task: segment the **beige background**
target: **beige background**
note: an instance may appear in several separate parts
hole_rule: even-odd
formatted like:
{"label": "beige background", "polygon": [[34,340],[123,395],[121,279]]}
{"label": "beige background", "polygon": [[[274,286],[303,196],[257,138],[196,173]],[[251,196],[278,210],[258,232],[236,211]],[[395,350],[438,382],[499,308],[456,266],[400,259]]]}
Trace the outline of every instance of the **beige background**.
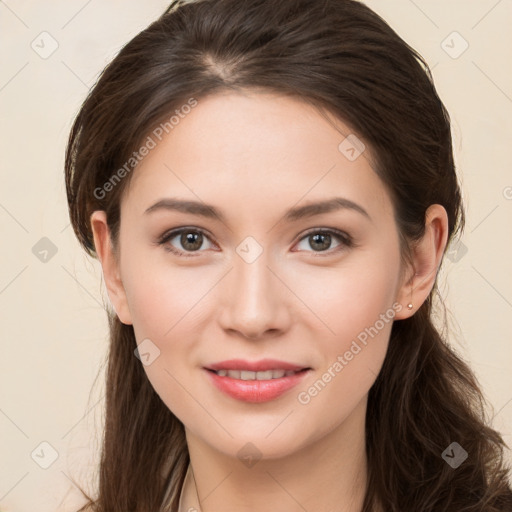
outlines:
{"label": "beige background", "polygon": [[[0,373],[0,510],[22,512],[71,511],[81,500],[69,477],[92,489],[102,416],[103,373],[89,395],[107,347],[107,324],[101,301],[106,300],[98,262],[88,260],[80,249],[69,226],[63,178],[64,150],[72,119],[100,71],[121,47],[165,9],[167,1],[80,0],[45,2],[10,0],[0,3],[0,29],[2,64],[0,72],[1,150],[0,226],[2,241],[0,276],[1,346]],[[425,57],[433,69],[436,86],[452,117],[457,166],[462,179],[467,211],[467,224],[462,247],[451,252],[442,272],[441,290],[450,313],[451,343],[471,363],[493,408],[494,424],[508,443],[512,443],[512,237],[512,156],[509,148],[512,135],[512,46],[510,38],[512,2],[492,0],[372,0],[366,2],[384,17],[399,34]],[[43,254],[42,237],[47,237],[58,252]],[[47,470],[39,466],[51,463],[53,454],[59,456]]]}

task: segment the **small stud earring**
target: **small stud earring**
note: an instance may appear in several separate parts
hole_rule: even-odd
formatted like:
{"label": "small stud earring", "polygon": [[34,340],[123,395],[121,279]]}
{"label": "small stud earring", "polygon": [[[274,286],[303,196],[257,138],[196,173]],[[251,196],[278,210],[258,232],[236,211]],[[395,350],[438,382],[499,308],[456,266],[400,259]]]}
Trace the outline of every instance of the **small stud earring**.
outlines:
{"label": "small stud earring", "polygon": [[[411,302],[407,305],[407,307],[409,311],[413,309],[412,299],[413,289],[412,284],[411,287],[411,299],[410,297]],[[415,275],[417,275],[416,272]]]}

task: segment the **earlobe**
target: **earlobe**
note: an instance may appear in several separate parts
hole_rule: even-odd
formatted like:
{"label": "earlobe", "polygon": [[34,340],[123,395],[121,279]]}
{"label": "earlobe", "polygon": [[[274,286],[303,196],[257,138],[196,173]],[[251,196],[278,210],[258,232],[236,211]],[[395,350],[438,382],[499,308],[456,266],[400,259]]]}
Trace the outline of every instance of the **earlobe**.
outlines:
{"label": "earlobe", "polygon": [[[411,249],[413,271],[408,273],[411,277],[404,280],[399,291],[398,300],[403,307],[395,319],[402,319],[410,317],[415,313],[428,297],[434,285],[446,246],[448,235],[448,218],[445,208],[438,204],[433,204],[427,210],[425,216],[425,230],[423,238],[414,244]],[[412,303],[412,308],[407,306]]]}
{"label": "earlobe", "polygon": [[112,243],[106,215],[106,211],[97,210],[91,214],[90,220],[94,241],[95,249],[101,264],[104,279],[110,301],[116,312],[120,320],[124,324],[131,325],[132,323],[127,301],[126,293],[121,279],[119,266]]}

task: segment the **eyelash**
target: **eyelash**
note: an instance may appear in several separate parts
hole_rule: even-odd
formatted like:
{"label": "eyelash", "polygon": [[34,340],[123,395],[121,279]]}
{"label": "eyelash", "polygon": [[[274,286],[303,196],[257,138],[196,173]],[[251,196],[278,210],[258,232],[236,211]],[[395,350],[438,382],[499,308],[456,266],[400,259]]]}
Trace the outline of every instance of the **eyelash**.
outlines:
{"label": "eyelash", "polygon": [[[341,242],[340,246],[333,250],[319,251],[305,251],[308,252],[312,252],[315,257],[319,256],[323,257],[332,255],[333,253],[337,253],[345,249],[355,247],[355,244],[351,236],[341,231],[330,228],[320,229],[322,228],[314,228],[309,230],[299,239],[298,243],[314,234],[332,235]],[[164,246],[164,250],[179,256],[188,257],[198,257],[202,251],[191,251],[187,252],[177,249],[169,244],[167,243],[177,236],[185,232],[200,233],[212,243],[208,234],[200,228],[185,227],[166,232],[157,240],[157,244]]]}

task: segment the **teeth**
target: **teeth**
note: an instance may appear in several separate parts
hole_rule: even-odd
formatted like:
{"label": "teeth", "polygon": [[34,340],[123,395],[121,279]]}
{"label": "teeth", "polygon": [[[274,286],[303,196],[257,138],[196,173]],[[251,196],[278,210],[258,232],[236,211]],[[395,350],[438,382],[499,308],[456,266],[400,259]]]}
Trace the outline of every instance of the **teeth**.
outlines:
{"label": "teeth", "polygon": [[296,373],[295,371],[276,370],[258,371],[258,372],[242,370],[223,370],[225,369],[216,371],[217,375],[225,377],[247,381],[248,380],[267,380],[276,379],[292,375]]}
{"label": "teeth", "polygon": [[256,379],[259,380],[269,380],[273,378],[273,372],[272,370],[268,370],[266,371],[260,371],[256,373]]}

